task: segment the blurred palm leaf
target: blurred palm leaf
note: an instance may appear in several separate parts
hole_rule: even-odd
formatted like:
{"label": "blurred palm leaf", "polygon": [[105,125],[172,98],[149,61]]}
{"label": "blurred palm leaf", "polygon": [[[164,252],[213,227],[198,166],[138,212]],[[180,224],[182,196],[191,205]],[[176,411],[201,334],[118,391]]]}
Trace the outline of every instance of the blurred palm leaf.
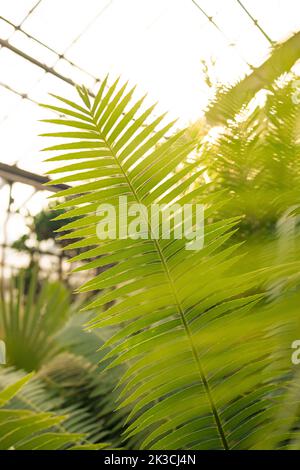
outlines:
{"label": "blurred palm leaf", "polygon": [[69,294],[66,288],[61,284],[57,282],[45,282],[39,293],[36,270],[30,278],[29,292],[25,295],[24,278],[21,273],[18,279],[16,287],[11,281],[8,289],[4,290],[3,284],[1,289],[0,310],[0,327],[6,346],[8,365],[12,365],[25,370],[30,371],[38,369],[44,362],[57,353],[58,346],[55,340],[55,335],[67,320],[70,312],[70,303]]}
{"label": "blurred palm leaf", "polygon": [[6,388],[0,392],[0,450],[6,450],[10,449],[19,450],[58,450],[77,445],[84,439],[84,434],[73,434],[67,432],[62,429],[58,430],[65,418],[64,416],[57,416],[53,413],[32,411],[28,409],[13,409],[8,407],[9,402],[14,398],[31,377],[31,375],[27,375]]}
{"label": "blurred palm leaf", "polygon": [[[91,444],[97,444],[108,441],[113,447],[121,447],[120,429],[122,421],[120,412],[113,413],[112,382],[94,373],[96,368],[83,358],[67,353],[63,353],[53,359],[38,372],[33,379],[14,396],[8,407],[15,410],[24,410],[41,413],[51,413],[64,418],[58,429],[66,433],[76,434],[85,436],[79,441]],[[7,367],[0,370],[0,390],[9,386],[24,378],[24,372]]]}
{"label": "blurred palm leaf", "polygon": [[[0,310],[5,315],[3,324],[5,325],[4,334],[9,353],[7,366],[0,371],[0,385],[5,386],[20,378],[24,372],[17,373],[8,366],[13,366],[18,369],[39,370],[37,378],[26,387],[22,396],[20,391],[14,402],[14,407],[30,409],[34,411],[53,412],[59,415],[68,415],[64,422],[64,428],[70,433],[84,433],[90,443],[98,443],[105,437],[118,448],[121,444],[121,427],[124,414],[120,412],[114,413],[116,395],[113,390],[117,382],[116,374],[108,374],[100,377],[96,372],[97,367],[96,350],[103,341],[100,335],[83,332],[83,325],[91,316],[90,312],[78,315],[78,305],[69,305],[69,295],[65,288],[56,283],[44,285],[42,291],[37,293],[37,277],[33,274],[30,281],[30,292],[28,297],[16,288],[10,291],[10,300],[6,296],[5,309]],[[24,312],[29,309],[29,327],[25,329]],[[30,293],[34,299],[30,307],[26,304],[31,300]],[[44,313],[50,320],[39,317]],[[68,300],[64,307],[63,299]],[[18,314],[17,322],[13,316]],[[21,301],[14,300],[21,298]]]}
{"label": "blurred palm leaf", "polygon": [[282,75],[290,70],[300,57],[300,33],[299,31],[283,42],[278,44],[274,47],[270,56],[263,64],[251,71],[251,73],[233,86],[223,86],[219,88],[214,99],[210,103],[206,112],[206,117],[210,125],[224,125],[228,119],[233,120],[238,113],[247,106],[256,93],[263,89],[271,89],[275,80]]}
{"label": "blurred palm leaf", "polygon": [[297,81],[295,76],[286,76],[274,85],[265,97],[264,105],[258,105],[253,111],[242,114],[239,119],[230,122],[220,132],[217,138],[203,145],[201,151],[201,157],[206,165],[208,174],[213,182],[213,190],[224,190],[228,196],[229,203],[221,209],[221,217],[236,215],[244,216],[240,233],[244,238],[254,234],[275,236],[278,221],[287,211],[300,204],[300,166],[300,109],[293,98],[295,93]]}

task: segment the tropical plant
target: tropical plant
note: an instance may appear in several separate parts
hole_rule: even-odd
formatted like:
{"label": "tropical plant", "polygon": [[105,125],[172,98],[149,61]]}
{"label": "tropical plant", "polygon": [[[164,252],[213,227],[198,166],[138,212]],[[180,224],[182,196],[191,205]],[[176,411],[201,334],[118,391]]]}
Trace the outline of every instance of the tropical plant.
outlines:
{"label": "tropical plant", "polygon": [[53,218],[54,215],[59,215],[64,211],[55,211],[55,205],[51,205],[33,216],[28,218],[29,220],[27,226],[30,231],[30,233],[23,235],[17,240],[13,242],[12,247],[18,250],[23,251],[34,251],[31,245],[35,242],[36,246],[39,242],[52,240],[59,245],[60,244],[59,240],[56,240],[56,235],[55,231],[63,225],[58,221],[54,221]]}
{"label": "tropical plant", "polygon": [[244,109],[260,90],[265,89],[271,89],[275,81],[286,73],[290,73],[292,67],[300,59],[300,33],[299,31],[281,43],[276,44],[267,60],[257,68],[252,69],[250,74],[232,86],[219,86],[214,97],[211,101],[206,112],[206,117],[211,126],[226,124],[228,120],[233,120],[243,108]]}
{"label": "tropical plant", "polygon": [[212,180],[214,191],[224,189],[231,201],[222,213],[223,217],[234,214],[244,216],[243,224],[244,228],[242,232],[245,237],[264,231],[272,236],[276,231],[277,222],[288,210],[299,204],[300,198],[299,188],[300,110],[293,97],[296,89],[297,77],[291,74],[282,78],[266,91],[262,103],[257,104],[254,110],[244,110],[237,120],[229,121],[227,125],[220,130],[218,137],[202,146],[201,151],[201,157],[205,162],[208,175]]}
{"label": "tropical plant", "polygon": [[98,450],[106,447],[105,444],[92,445],[87,442],[83,443],[86,436],[82,433],[77,434],[67,432],[62,425],[66,417],[57,415],[51,413],[28,409],[28,403],[26,408],[16,409],[13,407],[9,407],[10,403],[22,389],[31,378],[33,374],[29,374],[10,385],[0,392],[0,450],[42,450],[77,449],[91,449]]}
{"label": "tropical plant", "polygon": [[67,321],[70,311],[70,297],[66,288],[61,284],[57,282],[45,282],[38,293],[39,287],[37,277],[37,270],[33,270],[29,283],[28,294],[25,293],[25,280],[22,272],[17,279],[17,284],[15,287],[11,281],[9,287],[5,293],[3,283],[1,288],[0,311],[0,330],[5,341],[7,354],[7,363],[29,372],[37,369],[58,352],[58,346],[55,340],[55,335]]}
{"label": "tropical plant", "polygon": [[100,376],[98,367],[99,355],[96,351],[103,340],[98,334],[83,332],[83,325],[91,316],[90,311],[78,316],[78,305],[70,303],[70,295],[66,288],[58,283],[44,283],[41,290],[37,281],[38,274],[36,270],[31,274],[29,294],[24,294],[24,277],[22,273],[17,277],[19,281],[17,285],[10,283],[7,293],[2,288],[2,297],[0,306],[1,336],[6,340],[2,343],[7,351],[7,355],[1,353],[1,363],[6,364],[0,368],[0,387],[4,387],[17,380],[23,375],[23,371],[37,371],[35,380],[26,387],[23,401],[19,391],[16,398],[18,407],[32,407],[32,411],[49,412],[68,416],[64,421],[64,427],[67,432],[84,434],[89,443],[109,442],[117,448],[121,445],[120,429],[124,418],[121,412],[114,413],[114,388],[118,380],[115,374],[105,374]]}
{"label": "tropical plant", "polygon": [[[62,125],[64,129],[44,135],[68,140],[45,150],[59,152],[48,160],[52,162],[67,162],[50,173],[69,173],[54,183],[72,183],[72,187],[58,194],[69,199],[58,207],[68,211],[57,219],[76,218],[61,229],[70,231],[63,239],[77,240],[68,244],[69,249],[86,247],[86,251],[72,259],[86,262],[79,270],[106,267],[101,273],[84,284],[81,290],[102,292],[87,308],[98,309],[109,302],[114,302],[107,311],[99,311],[88,324],[88,328],[118,327],[101,349],[109,348],[103,360],[108,362],[107,371],[118,365],[128,365],[119,382],[119,407],[132,406],[125,432],[126,437],[143,435],[141,447],[172,449],[237,449],[288,445],[287,431],[278,430],[278,411],[284,404],[287,389],[293,376],[286,350],[292,331],[295,335],[297,324],[296,308],[290,307],[288,320],[279,307],[279,298],[269,293],[277,280],[281,282],[281,301],[285,301],[285,291],[297,297],[299,262],[246,272],[237,245],[230,240],[237,228],[238,220],[236,216],[220,220],[218,213],[224,201],[220,192],[210,193],[203,177],[203,164],[192,158],[198,141],[182,138],[185,131],[172,133],[173,123],[164,124],[164,116],[152,117],[154,107],[143,108],[144,98],[132,103],[133,89],[127,90],[127,85],[118,88],[118,80],[109,85],[106,77],[93,101],[84,87],[78,88],[81,104],[56,96],[62,105],[43,105],[62,114],[63,118],[46,120],[48,124]],[[119,196],[128,196],[128,202],[142,203],[149,208],[155,203],[165,204],[163,216],[172,222],[172,215],[167,215],[167,207],[173,203],[202,203],[205,207],[206,221],[204,249],[197,251],[185,251],[185,240],[151,238],[99,240],[96,230],[101,217],[96,211],[101,202],[117,204]]]}

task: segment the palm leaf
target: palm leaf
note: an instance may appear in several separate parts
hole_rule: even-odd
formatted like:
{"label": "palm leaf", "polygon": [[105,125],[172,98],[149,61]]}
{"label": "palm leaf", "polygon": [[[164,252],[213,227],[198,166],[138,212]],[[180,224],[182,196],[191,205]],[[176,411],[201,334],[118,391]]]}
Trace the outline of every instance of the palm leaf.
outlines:
{"label": "palm leaf", "polygon": [[30,375],[24,377],[0,392],[0,447],[2,450],[11,449],[21,450],[52,449],[56,450],[70,445],[75,444],[83,438],[83,434],[72,434],[64,432],[53,432],[50,430],[59,425],[64,420],[64,416],[56,416],[50,413],[37,413],[27,410],[14,410],[5,407],[11,399],[15,396],[31,377]]}
{"label": "palm leaf", "polygon": [[[202,177],[202,166],[188,163],[197,142],[181,139],[182,132],[172,133],[173,123],[164,124],[164,116],[152,117],[153,107],[145,109],[141,101],[130,103],[125,86],[118,88],[118,80],[107,88],[105,80],[92,104],[85,89],[78,90],[83,102],[81,106],[89,120],[47,120],[48,124],[70,126],[73,131],[46,133],[52,137],[78,139],[68,144],[70,149],[76,146],[77,152],[55,155],[50,161],[68,161],[56,173],[69,172],[69,176],[58,178],[55,182],[77,182],[71,188],[58,194],[70,197],[61,207],[73,209],[59,218],[81,215],[80,219],[62,228],[71,230],[63,239],[80,239],[68,247],[87,247],[86,258],[95,257],[92,266],[105,266],[105,270],[82,286],[82,291],[105,291],[92,304],[93,308],[112,302],[110,309],[98,313],[89,324],[89,328],[120,327],[103,346],[109,348],[105,358],[109,369],[127,363],[127,370],[120,379],[120,407],[133,406],[127,421],[125,436],[143,435],[142,448],[228,449],[252,446],[257,429],[272,422],[275,411],[270,396],[283,372],[275,373],[269,366],[272,356],[277,349],[276,332],[282,323],[282,316],[261,315],[261,305],[267,301],[267,285],[280,277],[290,280],[299,268],[299,263],[237,275],[231,275],[232,265],[239,267],[241,260],[237,252],[239,246],[229,242],[237,226],[237,217],[215,222],[214,215],[218,209],[222,195],[208,195]],[[140,239],[99,240],[95,231],[100,217],[94,212],[101,202],[118,203],[118,197],[125,194],[130,202],[145,204],[149,209],[152,203],[203,203],[206,209],[205,247],[199,251],[185,251],[185,240]],[[99,143],[98,153],[85,155],[90,141]],[[78,104],[68,102],[69,109],[78,111]],[[66,150],[59,145],[51,147],[52,151]],[[172,180],[172,187],[163,183]]]}
{"label": "palm leaf", "polygon": [[4,292],[4,286],[1,284],[0,313],[0,327],[3,333],[3,338],[5,342],[7,354],[7,363],[28,371],[36,370],[46,361],[58,352],[58,346],[55,341],[55,335],[67,320],[70,312],[70,304],[69,293],[65,287],[56,282],[46,282],[38,293],[37,272],[34,272],[30,279],[28,293],[25,292],[24,277],[21,272],[18,277],[16,285],[11,280],[8,289]]}
{"label": "palm leaf", "polygon": [[[0,375],[1,385],[5,382],[9,382],[0,392],[0,446],[1,450],[61,450],[65,449],[74,450],[100,450],[108,447],[108,444],[100,443],[95,444],[91,441],[87,441],[87,434],[81,429],[87,426],[77,417],[77,422],[79,420],[80,432],[70,431],[70,428],[75,428],[75,425],[70,423],[70,417],[63,415],[61,408],[59,413],[49,412],[50,409],[55,407],[56,398],[52,399],[48,392],[45,392],[40,381],[36,379],[32,380],[32,374],[27,375],[20,377],[21,374],[7,369],[5,373]],[[72,420],[76,421],[74,415]]]}

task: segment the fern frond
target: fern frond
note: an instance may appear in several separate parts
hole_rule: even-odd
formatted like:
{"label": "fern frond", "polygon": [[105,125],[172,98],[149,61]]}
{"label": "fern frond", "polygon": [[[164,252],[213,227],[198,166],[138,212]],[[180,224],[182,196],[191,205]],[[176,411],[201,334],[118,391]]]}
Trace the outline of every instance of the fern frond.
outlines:
{"label": "fern frond", "polygon": [[[132,410],[127,420],[126,437],[143,435],[142,448],[229,449],[250,447],[257,428],[269,424],[275,412],[270,399],[270,390],[274,390],[281,371],[276,375],[269,365],[277,346],[275,333],[282,323],[282,316],[261,315],[261,307],[268,297],[268,283],[284,276],[288,278],[299,270],[299,263],[237,275],[232,275],[232,266],[239,267],[242,262],[238,252],[239,245],[234,245],[230,240],[237,227],[237,218],[218,221],[213,219],[223,194],[209,195],[202,176],[203,164],[190,164],[188,158],[196,147],[196,142],[181,139],[182,132],[172,133],[173,123],[164,124],[164,116],[152,117],[153,106],[144,110],[141,100],[131,103],[125,86],[119,87],[118,80],[107,88],[102,85],[94,101],[90,102],[84,89],[78,90],[83,102],[80,106],[89,120],[46,120],[54,125],[72,126],[72,133],[56,132],[46,134],[54,137],[79,139],[70,143],[70,150],[76,145],[77,151],[53,156],[52,161],[67,160],[56,172],[71,172],[55,181],[77,183],[60,194],[69,198],[63,207],[73,208],[67,215],[82,217],[67,226],[70,231],[63,239],[81,238],[70,246],[87,247],[86,258],[96,257],[84,267],[103,267],[102,272],[82,286],[81,291],[105,291],[89,307],[97,308],[110,301],[111,307],[98,313],[89,324],[90,329],[109,326],[120,328],[106,343],[108,369],[126,363],[128,368],[119,381],[120,407],[131,406]],[[201,251],[186,251],[185,240],[159,238],[102,240],[97,239],[96,227],[101,218],[95,211],[100,202],[115,204],[124,193],[128,196],[128,202],[143,203],[150,209],[152,203],[204,203],[206,212],[205,245]],[[99,152],[89,156],[87,165],[86,144],[89,140],[99,142]],[[77,104],[69,103],[70,108],[79,109]],[[66,147],[55,147],[51,149],[65,151]]]}

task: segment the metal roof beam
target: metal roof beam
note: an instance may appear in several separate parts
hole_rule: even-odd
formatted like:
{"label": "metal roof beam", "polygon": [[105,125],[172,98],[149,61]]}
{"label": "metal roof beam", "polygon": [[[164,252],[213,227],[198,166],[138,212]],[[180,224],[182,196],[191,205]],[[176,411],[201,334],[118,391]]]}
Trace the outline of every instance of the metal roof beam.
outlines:
{"label": "metal roof beam", "polygon": [[46,182],[47,183],[51,181],[48,177],[41,176],[27,171],[19,168],[13,165],[8,165],[0,162],[0,176],[6,181],[11,183],[18,182],[29,185],[39,190],[44,190],[52,192],[57,192],[68,188],[69,186],[63,184],[44,186]]}

